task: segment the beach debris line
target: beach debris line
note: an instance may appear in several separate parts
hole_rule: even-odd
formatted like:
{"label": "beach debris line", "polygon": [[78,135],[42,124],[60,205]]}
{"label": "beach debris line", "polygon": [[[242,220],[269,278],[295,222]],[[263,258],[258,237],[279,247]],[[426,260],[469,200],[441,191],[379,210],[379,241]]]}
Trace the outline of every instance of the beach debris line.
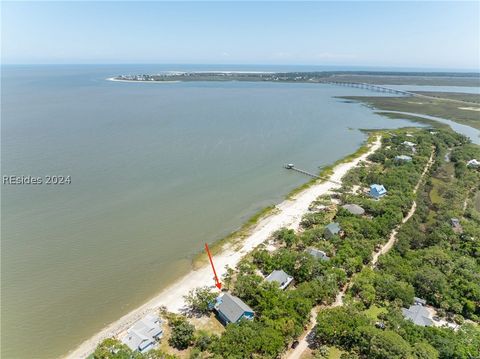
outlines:
{"label": "beach debris line", "polygon": [[214,274],[215,286],[219,289],[221,290],[222,286],[221,282],[219,280],[215,269],[210,251],[207,243],[205,243],[205,248],[208,255],[211,266]]}

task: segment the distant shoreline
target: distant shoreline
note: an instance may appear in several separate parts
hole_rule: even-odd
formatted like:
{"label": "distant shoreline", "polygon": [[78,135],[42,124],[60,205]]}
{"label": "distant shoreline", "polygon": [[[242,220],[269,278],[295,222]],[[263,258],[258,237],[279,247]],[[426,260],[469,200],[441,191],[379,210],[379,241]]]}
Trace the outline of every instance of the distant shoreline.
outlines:
{"label": "distant shoreline", "polygon": [[[246,255],[259,245],[267,241],[274,232],[283,227],[297,229],[303,216],[308,210],[311,203],[320,196],[339,187],[343,176],[381,146],[381,135],[371,135],[364,144],[353,154],[345,157],[337,162],[325,180],[321,179],[312,183],[306,188],[302,186],[300,191],[275,206],[275,211],[269,211],[267,215],[259,219],[250,232],[240,243],[226,243],[215,257],[216,265],[219,277],[223,275],[228,267],[233,268]],[[198,269],[194,269],[163,290],[151,300],[108,325],[99,332],[62,357],[72,359],[87,358],[101,341],[110,337],[117,337],[137,321],[147,314],[157,310],[162,306],[166,306],[169,311],[180,312],[185,305],[183,297],[192,289],[204,286],[209,286],[216,289],[212,281],[211,269],[207,263]],[[374,137],[375,141],[371,142]]]}
{"label": "distant shoreline", "polygon": [[132,80],[122,79],[118,79],[114,77],[111,77],[106,79],[107,81],[120,82],[139,83],[178,83],[183,81],[177,80],[160,81],[142,80]]}

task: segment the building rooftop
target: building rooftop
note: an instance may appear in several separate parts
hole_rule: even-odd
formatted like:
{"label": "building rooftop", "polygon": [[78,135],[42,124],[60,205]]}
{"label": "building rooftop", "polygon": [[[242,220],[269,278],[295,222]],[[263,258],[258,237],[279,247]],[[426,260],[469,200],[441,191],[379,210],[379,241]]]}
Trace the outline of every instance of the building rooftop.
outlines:
{"label": "building rooftop", "polygon": [[365,211],[361,206],[354,204],[346,204],[341,207],[345,209],[350,213],[356,215],[362,215],[366,212]]}
{"label": "building rooftop", "polygon": [[467,166],[472,167],[479,167],[480,165],[480,161],[475,160],[477,159],[472,159],[467,162]]}
{"label": "building rooftop", "polygon": [[266,279],[267,282],[278,282],[280,286],[281,290],[287,287],[293,279],[293,277],[289,275],[285,272],[282,270],[275,270],[267,276]]}
{"label": "building rooftop", "polygon": [[242,317],[245,312],[249,312],[254,313],[253,309],[252,309],[239,298],[228,293],[224,293],[222,296],[217,299],[220,303],[216,307],[217,311],[221,313],[230,322],[235,323]]}
{"label": "building rooftop", "polygon": [[325,229],[329,231],[332,235],[337,234],[341,231],[341,227],[340,227],[339,223],[335,222],[332,222],[327,225]]}
{"label": "building rooftop", "polygon": [[411,161],[412,159],[412,157],[405,155],[399,155],[395,157],[395,160],[400,161]]}
{"label": "building rooftop", "polygon": [[330,259],[324,251],[314,248],[307,248],[306,251],[308,253],[317,259],[325,260],[326,261]]}
{"label": "building rooftop", "polygon": [[429,326],[433,325],[433,322],[431,318],[430,320],[430,314],[426,308],[422,305],[413,305],[408,308],[409,309],[403,308],[402,307],[402,311],[404,318],[413,321],[414,324],[422,326]]}
{"label": "building rooftop", "polygon": [[152,313],[147,315],[137,322],[131,327],[127,330],[127,334],[122,340],[123,343],[127,345],[130,349],[134,351],[145,352],[153,348],[156,343],[156,339],[160,337],[163,333],[162,326],[162,322],[158,316]]}
{"label": "building rooftop", "polygon": [[404,141],[402,144],[409,147],[413,147],[417,145],[416,144],[412,142],[408,141]]}

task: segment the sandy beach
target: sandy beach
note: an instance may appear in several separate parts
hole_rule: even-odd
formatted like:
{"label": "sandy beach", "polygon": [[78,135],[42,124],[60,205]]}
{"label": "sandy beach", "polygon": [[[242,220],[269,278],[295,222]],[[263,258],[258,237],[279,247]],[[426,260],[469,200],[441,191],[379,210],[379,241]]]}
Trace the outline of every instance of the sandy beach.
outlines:
{"label": "sandy beach", "polygon": [[[273,232],[283,227],[287,227],[297,230],[302,217],[308,210],[309,205],[319,196],[339,187],[335,182],[341,182],[342,177],[351,169],[379,148],[381,143],[379,136],[370,146],[367,152],[346,163],[342,163],[334,167],[333,172],[328,181],[321,180],[297,194],[293,198],[285,200],[276,206],[277,212],[260,220],[252,230],[250,234],[241,244],[231,245],[226,244],[221,253],[214,256],[214,261],[219,277],[224,274],[226,266],[234,268],[242,257],[269,238]],[[148,302],[112,323],[83,343],[64,357],[69,358],[85,358],[92,353],[99,342],[108,337],[115,337],[124,331],[136,321],[148,313],[156,310],[161,306],[166,306],[169,311],[178,312],[184,307],[183,297],[192,289],[197,287],[208,286],[214,287],[213,275],[209,264],[197,270],[193,270],[170,286]]]}

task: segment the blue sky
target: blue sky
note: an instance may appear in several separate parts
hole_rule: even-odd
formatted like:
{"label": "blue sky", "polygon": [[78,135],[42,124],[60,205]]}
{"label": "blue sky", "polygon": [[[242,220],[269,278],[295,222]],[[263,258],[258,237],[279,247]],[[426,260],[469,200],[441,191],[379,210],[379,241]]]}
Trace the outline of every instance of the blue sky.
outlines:
{"label": "blue sky", "polygon": [[480,2],[234,2],[2,2],[2,63],[141,63],[284,64],[444,68],[449,69],[478,69],[480,65]]}

